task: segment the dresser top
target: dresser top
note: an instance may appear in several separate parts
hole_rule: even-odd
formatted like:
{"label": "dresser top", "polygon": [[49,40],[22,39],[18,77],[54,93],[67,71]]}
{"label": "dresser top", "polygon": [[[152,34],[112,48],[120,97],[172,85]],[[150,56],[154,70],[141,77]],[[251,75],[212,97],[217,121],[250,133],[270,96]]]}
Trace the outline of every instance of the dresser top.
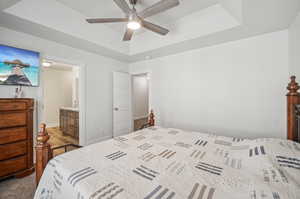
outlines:
{"label": "dresser top", "polygon": [[0,98],[0,100],[33,100],[33,98]]}

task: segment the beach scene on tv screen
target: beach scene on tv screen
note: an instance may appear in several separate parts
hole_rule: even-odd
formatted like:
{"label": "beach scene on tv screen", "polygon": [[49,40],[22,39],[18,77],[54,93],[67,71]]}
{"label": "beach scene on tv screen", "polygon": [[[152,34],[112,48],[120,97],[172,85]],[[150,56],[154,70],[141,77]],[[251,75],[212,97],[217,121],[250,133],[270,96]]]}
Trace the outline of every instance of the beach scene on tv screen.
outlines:
{"label": "beach scene on tv screen", "polygon": [[39,53],[37,52],[21,49],[3,45],[0,45],[0,85],[13,85],[34,86],[38,86],[38,81],[40,62]]}

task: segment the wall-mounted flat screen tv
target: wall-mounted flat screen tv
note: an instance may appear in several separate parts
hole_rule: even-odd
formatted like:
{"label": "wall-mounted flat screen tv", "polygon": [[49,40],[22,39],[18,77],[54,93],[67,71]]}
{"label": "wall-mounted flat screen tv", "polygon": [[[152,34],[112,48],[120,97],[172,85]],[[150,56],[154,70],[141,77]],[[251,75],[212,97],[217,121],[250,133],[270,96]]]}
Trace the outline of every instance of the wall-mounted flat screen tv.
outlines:
{"label": "wall-mounted flat screen tv", "polygon": [[39,82],[40,58],[40,53],[28,50],[12,47],[0,44],[0,85],[11,85],[34,86],[38,86]]}

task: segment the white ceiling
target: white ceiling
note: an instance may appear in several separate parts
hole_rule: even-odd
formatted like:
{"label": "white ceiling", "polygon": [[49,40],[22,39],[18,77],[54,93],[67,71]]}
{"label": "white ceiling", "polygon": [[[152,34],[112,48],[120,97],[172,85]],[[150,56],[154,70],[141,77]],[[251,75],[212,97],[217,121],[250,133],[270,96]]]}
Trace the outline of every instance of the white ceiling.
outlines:
{"label": "white ceiling", "polygon": [[[117,17],[124,17],[124,15],[120,9],[110,0],[83,0],[85,1],[79,0],[56,0],[63,4],[79,12],[85,16],[89,18],[94,18]],[[185,16],[197,11],[201,10],[217,3],[218,3],[218,0],[181,0],[180,6],[166,11],[150,18],[149,20],[158,24],[164,25],[177,20]],[[136,7],[138,12],[152,5],[159,0],[138,0]],[[107,26],[118,32],[124,31],[125,24],[120,23],[118,24],[104,24]]]}
{"label": "white ceiling", "polygon": [[[133,37],[131,42],[121,42],[125,29],[125,24],[89,24],[85,22],[86,17],[123,17],[122,13],[112,0],[0,0],[0,26],[31,34],[51,40],[123,61],[128,62],[135,62],[144,59],[149,56],[154,58],[212,45],[274,31],[285,29],[289,26],[299,11],[300,7],[300,0],[180,0],[179,6],[150,18],[148,20],[170,29],[170,33],[166,36],[161,36],[149,31],[141,31]],[[136,10],[141,10],[158,1],[159,0],[139,0]]]}

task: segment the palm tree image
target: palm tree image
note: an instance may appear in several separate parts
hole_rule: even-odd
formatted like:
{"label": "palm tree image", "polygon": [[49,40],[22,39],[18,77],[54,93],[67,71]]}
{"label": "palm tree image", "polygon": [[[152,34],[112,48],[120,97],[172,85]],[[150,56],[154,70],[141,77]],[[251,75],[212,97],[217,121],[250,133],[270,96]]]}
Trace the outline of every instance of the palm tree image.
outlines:
{"label": "palm tree image", "polygon": [[24,64],[22,61],[18,60],[15,60],[11,61],[4,61],[4,64],[9,65],[11,68],[11,74],[7,75],[3,75],[1,76],[2,78],[6,76],[8,78],[2,82],[3,84],[18,85],[25,85],[30,86],[32,85],[30,81],[26,75],[23,71],[23,68],[27,67],[31,67],[30,66],[29,64]]}
{"label": "palm tree image", "polygon": [[39,80],[40,54],[41,53],[33,51],[3,45],[0,44],[0,85],[13,85],[34,86],[38,86]]}

